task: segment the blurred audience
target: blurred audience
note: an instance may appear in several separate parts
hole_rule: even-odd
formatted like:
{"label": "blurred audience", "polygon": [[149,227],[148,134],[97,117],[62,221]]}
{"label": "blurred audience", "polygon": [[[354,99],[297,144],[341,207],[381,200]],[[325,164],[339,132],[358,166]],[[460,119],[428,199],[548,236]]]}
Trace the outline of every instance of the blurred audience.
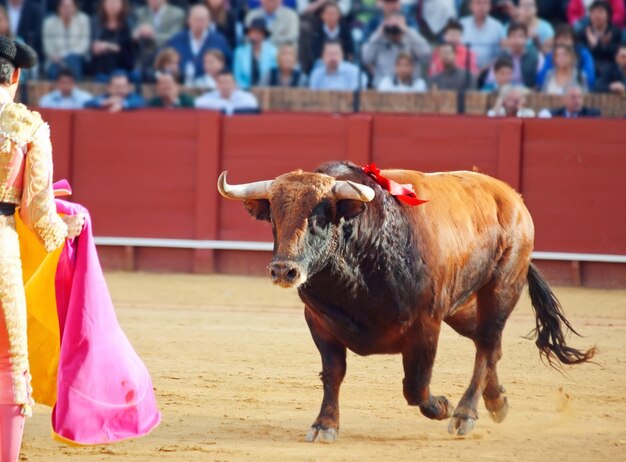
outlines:
{"label": "blurred audience", "polygon": [[181,93],[179,84],[171,73],[158,73],[156,76],[156,96],[149,100],[148,105],[150,107],[154,107],[171,109],[176,108],[194,108],[194,99],[192,96],[185,93]]}
{"label": "blurred audience", "polygon": [[567,86],[563,94],[563,107],[550,111],[553,118],[554,117],[577,118],[582,117],[601,117],[601,112],[597,109],[584,106],[584,100],[583,89],[579,85],[574,83]]}
{"label": "blurred audience", "polygon": [[518,10],[517,21],[525,25],[527,29],[528,41],[529,45],[534,47],[537,52],[547,53],[552,49],[554,36],[555,32],[551,24],[547,21],[537,16],[537,0],[519,0],[519,6]]}
{"label": "blurred audience", "polygon": [[378,84],[377,90],[383,92],[427,92],[427,86],[422,78],[415,74],[415,62],[410,54],[400,53],[396,59],[394,75],[383,77]]}
{"label": "blurred audience", "polygon": [[369,69],[373,77],[375,87],[384,77],[393,75],[397,56],[401,53],[409,54],[415,62],[415,75],[421,75],[421,70],[427,68],[430,51],[430,47],[424,38],[419,35],[415,30],[407,26],[406,20],[402,14],[395,13],[385,18],[363,47],[362,54],[363,62]]}
{"label": "blurred audience", "polygon": [[130,11],[128,0],[100,0],[97,15],[93,18],[91,26],[91,38],[92,36],[90,69],[97,81],[107,81],[111,73],[116,70],[122,69],[128,72],[134,71],[135,63],[135,57],[129,19]]}
{"label": "blurred audience", "polygon": [[563,94],[566,88],[571,84],[577,84],[582,88],[587,89],[586,77],[580,73],[576,64],[576,57],[573,48],[563,45],[556,45],[554,51],[554,68],[548,72],[543,85],[541,91],[548,94]]}
{"label": "blurred audience", "polygon": [[620,45],[615,57],[615,62],[602,78],[598,82],[595,90],[599,92],[608,92],[622,96],[626,96],[626,42]]}
{"label": "blurred audience", "polygon": [[232,6],[234,2],[229,3],[227,0],[204,0],[203,3],[209,10],[212,21],[212,27],[225,37],[231,49],[235,49],[237,45],[237,13],[233,10]]}
{"label": "blurred audience", "polygon": [[307,86],[307,76],[302,70],[298,68],[296,50],[294,46],[290,44],[284,44],[279,48],[277,59],[277,66],[271,69],[269,73],[265,74],[261,81],[261,86],[280,87],[290,87],[295,88]]}
{"label": "blurred audience", "polygon": [[412,2],[404,2],[414,4],[410,15],[416,16],[417,30],[430,42],[434,42],[439,40],[443,34],[449,21],[457,18],[457,0],[417,0]]}
{"label": "blurred audience", "polygon": [[258,112],[259,108],[257,99],[252,93],[239,89],[236,84],[233,74],[228,71],[224,71],[217,77],[217,89],[213,91],[206,93],[195,100],[195,108],[217,110],[229,115],[239,113],[253,113]]}
{"label": "blurred audience", "polygon": [[[570,26],[565,24],[558,27],[555,34],[555,45],[563,45],[573,47],[576,54],[576,60],[579,73],[585,76],[589,87],[593,87],[595,83],[595,67],[592,56],[588,49],[576,41],[574,29]],[[554,67],[553,60],[553,54],[551,50],[545,57],[543,66],[537,77],[537,83],[539,87],[543,86],[547,73]]]}
{"label": "blurred audience", "polygon": [[603,0],[595,0],[589,8],[589,24],[580,33],[581,43],[589,49],[593,57],[595,65],[595,77],[598,78],[609,69],[612,63],[621,39],[621,32],[614,26],[610,23],[611,13],[611,7]]}
{"label": "blurred audience", "polygon": [[58,109],[81,109],[89,101],[94,97],[88,92],[83,90],[76,86],[74,73],[69,69],[60,69],[56,76],[56,87],[53,91],[42,96],[39,101],[39,107],[43,108]]}
{"label": "blurred audience", "polygon": [[482,71],[487,69],[491,62],[496,58],[500,51],[500,44],[505,39],[505,34],[503,25],[489,15],[491,4],[491,0],[470,0],[470,6],[471,16],[465,17],[460,20],[463,27],[463,34],[462,41],[471,45],[472,49],[476,55],[476,60],[478,68]]}
{"label": "blurred audience", "polygon": [[255,19],[259,18],[263,19],[270,33],[270,38],[276,48],[285,43],[297,44],[299,35],[299,20],[298,16],[293,9],[286,7],[282,5],[282,0],[261,0],[261,5],[257,8],[253,9],[246,14],[245,23],[247,26]]}
{"label": "blurred audience", "polygon": [[477,84],[475,76],[468,71],[457,66],[455,53],[452,44],[444,43],[438,47],[438,54],[443,66],[442,71],[432,77],[430,82],[432,87],[441,90],[451,90],[455,91],[468,90],[473,90],[477,88]]}
{"label": "blurred audience", "polygon": [[194,5],[189,10],[187,23],[188,25],[188,30],[183,30],[177,34],[168,41],[168,46],[174,48],[180,56],[180,72],[183,77],[186,86],[193,86],[194,81],[203,74],[203,69],[204,65],[203,61],[204,53],[210,49],[217,49],[221,51],[228,66],[231,64],[231,49],[223,35],[218,32],[213,30],[209,11],[205,5]]}
{"label": "blurred audience", "polygon": [[19,37],[23,41],[35,49],[40,59],[43,59],[42,36],[43,15],[41,6],[36,0],[6,0],[2,2],[6,9],[9,18],[10,32],[11,36],[15,38]]}
{"label": "blurred audience", "polygon": [[223,54],[220,50],[214,49],[210,49],[205,52],[203,59],[203,74],[194,81],[193,87],[208,90],[213,90],[217,88],[216,80],[218,75],[225,69],[225,59]]}
{"label": "blurred audience", "polygon": [[77,79],[82,80],[83,70],[89,50],[91,37],[89,16],[78,10],[75,0],[59,0],[56,13],[47,17],[43,24],[43,32],[42,37],[44,52],[46,59],[46,77],[51,80],[56,80],[61,68],[65,67],[71,69]]}
{"label": "blurred audience", "polygon": [[535,112],[531,109],[526,107],[526,99],[528,91],[524,86],[512,84],[504,86],[500,91],[500,94],[493,108],[488,111],[487,115],[490,117],[515,117],[520,118],[535,117]]}
{"label": "blurred audience", "polygon": [[[583,30],[587,25],[589,21],[590,6],[593,2],[590,0],[569,0],[567,3],[567,18],[570,24],[579,30]],[[619,28],[624,28],[625,8],[623,0],[604,0],[609,7],[611,23]]]}
{"label": "blurred audience", "polygon": [[322,57],[323,64],[315,68],[310,75],[309,88],[315,90],[329,90],[352,91],[357,89],[359,85],[360,72],[358,67],[344,60],[343,51],[339,42],[335,41],[327,41],[324,47]]}
{"label": "blurred audience", "polygon": [[115,71],[110,75],[106,93],[100,95],[85,103],[85,108],[104,109],[112,113],[124,110],[129,110],[138,109],[144,107],[145,103],[141,95],[135,92],[130,82],[127,74],[123,71]]}
{"label": "blurred audience", "polygon": [[268,39],[269,33],[266,27],[264,19],[259,17],[251,21],[246,28],[246,42],[238,47],[235,51],[233,63],[233,73],[236,81],[239,88],[247,90],[251,87],[259,84],[261,77],[269,72],[276,64],[277,49]]}
{"label": "blurred audience", "polygon": [[[527,46],[527,26],[523,23],[519,23],[515,22],[510,25],[507,31],[507,39],[503,50],[500,56],[506,56],[510,58],[513,64],[513,73],[511,83],[523,85],[531,89],[535,89],[537,82],[537,76],[543,65],[543,57],[534,46]],[[493,83],[495,79],[493,65],[486,79],[486,84]]]}
{"label": "blurred audience", "polygon": [[155,81],[155,73],[169,73],[173,75],[178,82],[181,82],[180,67],[180,56],[174,48],[166,47],[161,50],[156,56],[153,67],[153,72],[149,81]]}
{"label": "blurred audience", "polygon": [[133,33],[133,38],[138,42],[140,46],[150,48],[160,48],[177,33],[183,29],[185,21],[185,14],[184,10],[176,6],[169,4],[167,0],[146,0],[146,5],[138,8],[135,13],[136,21],[135,27]]}
{"label": "blurred audience", "polygon": [[495,60],[493,67],[493,79],[488,79],[481,89],[481,91],[499,93],[500,89],[507,85],[512,84],[514,66],[512,58],[508,56],[501,56]]}
{"label": "blurred audience", "polygon": [[325,2],[321,8],[320,13],[320,20],[316,22],[312,35],[310,43],[306,47],[310,52],[310,57],[305,57],[304,50],[301,50],[301,60],[302,68],[306,71],[310,71],[314,65],[320,63],[323,47],[325,42],[331,40],[339,41],[342,47],[344,56],[347,61],[353,61],[354,55],[354,49],[351,29],[348,24],[344,19],[338,4],[331,0]]}
{"label": "blurred audience", "polygon": [[[476,56],[474,52],[469,50],[462,42],[463,27],[458,20],[452,19],[447,23],[443,33],[443,42],[453,45],[455,53],[457,66],[462,69],[469,69],[475,75],[478,71],[476,60]],[[444,69],[438,54],[438,48],[434,48],[429,69],[429,76],[433,76]]]}
{"label": "blurred audience", "polygon": [[382,27],[385,20],[394,16],[402,15],[405,16],[406,21],[409,26],[417,30],[417,26],[413,17],[404,15],[403,6],[400,0],[376,0],[376,10],[374,15],[370,21],[366,25],[364,29],[364,38],[367,40],[374,33]]}

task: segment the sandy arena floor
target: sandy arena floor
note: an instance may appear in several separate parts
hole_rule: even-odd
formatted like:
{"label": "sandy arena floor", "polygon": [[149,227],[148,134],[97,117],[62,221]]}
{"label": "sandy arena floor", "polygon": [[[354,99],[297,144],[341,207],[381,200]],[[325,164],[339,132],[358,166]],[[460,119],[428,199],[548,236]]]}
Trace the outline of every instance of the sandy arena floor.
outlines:
{"label": "sandy arena floor", "polygon": [[[597,363],[569,368],[565,376],[543,365],[533,342],[521,338],[535,325],[528,297],[524,296],[505,329],[504,355],[499,368],[500,381],[507,388],[510,408],[506,422],[496,425],[487,416],[481,401],[475,432],[465,439],[452,437],[446,433],[447,422],[429,421],[415,408],[407,406],[402,395],[401,356],[348,357],[348,371],[340,397],[342,424],[338,442],[333,445],[304,443],[304,435],[317,414],[321,400],[320,359],[304,321],[301,305],[295,291],[275,288],[268,279],[218,276],[160,275],[112,273],[107,276],[121,324],[152,373],[164,421],[152,434],[140,440],[89,448],[69,448],[50,440],[50,409],[38,405],[34,417],[27,422],[21,459],[31,461],[161,460],[176,461],[363,461],[433,460],[500,461],[626,461],[626,292],[556,288],[569,319],[587,338],[573,338],[571,343],[582,348],[596,343],[600,350]],[[443,330],[432,382],[433,394],[444,394],[456,404],[470,379],[474,354],[473,345],[446,326]]]}

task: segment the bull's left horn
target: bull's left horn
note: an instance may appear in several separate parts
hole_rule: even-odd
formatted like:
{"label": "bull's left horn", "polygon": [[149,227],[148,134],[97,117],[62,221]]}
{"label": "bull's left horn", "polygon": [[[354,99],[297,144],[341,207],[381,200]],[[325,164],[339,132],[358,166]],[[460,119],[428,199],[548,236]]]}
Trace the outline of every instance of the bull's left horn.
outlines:
{"label": "bull's left horn", "polygon": [[347,180],[345,181],[341,180],[337,180],[333,187],[333,193],[337,199],[350,199],[365,202],[369,202],[374,198],[375,194],[374,190],[367,186]]}
{"label": "bull's left horn", "polygon": [[250,183],[234,185],[229,185],[226,180],[227,171],[225,171],[220,174],[217,185],[219,193],[225,198],[238,200],[253,199],[269,199],[269,189],[273,181],[273,180],[262,181]]}

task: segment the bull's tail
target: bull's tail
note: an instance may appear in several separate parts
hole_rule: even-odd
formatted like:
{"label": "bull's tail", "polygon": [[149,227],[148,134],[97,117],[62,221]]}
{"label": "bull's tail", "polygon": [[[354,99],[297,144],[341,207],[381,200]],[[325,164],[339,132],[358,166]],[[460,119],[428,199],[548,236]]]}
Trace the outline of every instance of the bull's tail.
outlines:
{"label": "bull's tail", "polygon": [[532,263],[529,268],[527,277],[531,302],[536,314],[536,328],[528,335],[531,339],[536,336],[536,344],[541,354],[551,366],[556,367],[553,361],[556,357],[562,364],[576,364],[590,361],[596,352],[595,346],[585,352],[566,345],[562,324],[564,324],[566,329],[579,336],[565,316],[558,300],[537,268]]}

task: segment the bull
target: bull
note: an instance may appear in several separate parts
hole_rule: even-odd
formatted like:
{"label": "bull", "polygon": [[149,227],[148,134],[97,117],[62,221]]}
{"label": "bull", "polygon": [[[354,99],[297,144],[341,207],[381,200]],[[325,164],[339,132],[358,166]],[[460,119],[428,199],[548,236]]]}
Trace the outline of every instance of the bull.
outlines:
{"label": "bull", "polygon": [[[400,202],[357,165],[346,162],[331,162],[320,165],[314,172],[294,171],[271,180],[230,186],[223,171],[218,180],[218,190],[224,198],[240,200],[253,218],[271,222],[274,240],[273,256],[269,269],[271,280],[280,287],[295,287],[305,306],[304,315],[322,362],[323,397],[320,412],[306,435],[306,441],[332,442],[337,438],[339,426],[338,393],[346,371],[346,348],[360,355],[401,353],[404,368],[403,393],[409,405],[418,406],[422,414],[431,419],[450,419],[448,430],[453,435],[468,435],[474,428],[480,396],[492,420],[502,423],[509,409],[505,390],[499,383],[496,366],[502,355],[502,331],[527,282],[536,320],[535,341],[540,353],[549,363],[576,364],[591,360],[596,349],[578,350],[565,344],[565,331],[574,331],[552,291],[531,260],[535,227],[520,195],[502,181],[477,172],[424,173],[406,170],[384,170],[382,175],[400,184],[411,184],[418,197],[429,199],[427,204],[412,208]],[[445,397],[431,394],[430,383],[442,320],[476,346],[474,370],[469,385],[455,409]]]}

